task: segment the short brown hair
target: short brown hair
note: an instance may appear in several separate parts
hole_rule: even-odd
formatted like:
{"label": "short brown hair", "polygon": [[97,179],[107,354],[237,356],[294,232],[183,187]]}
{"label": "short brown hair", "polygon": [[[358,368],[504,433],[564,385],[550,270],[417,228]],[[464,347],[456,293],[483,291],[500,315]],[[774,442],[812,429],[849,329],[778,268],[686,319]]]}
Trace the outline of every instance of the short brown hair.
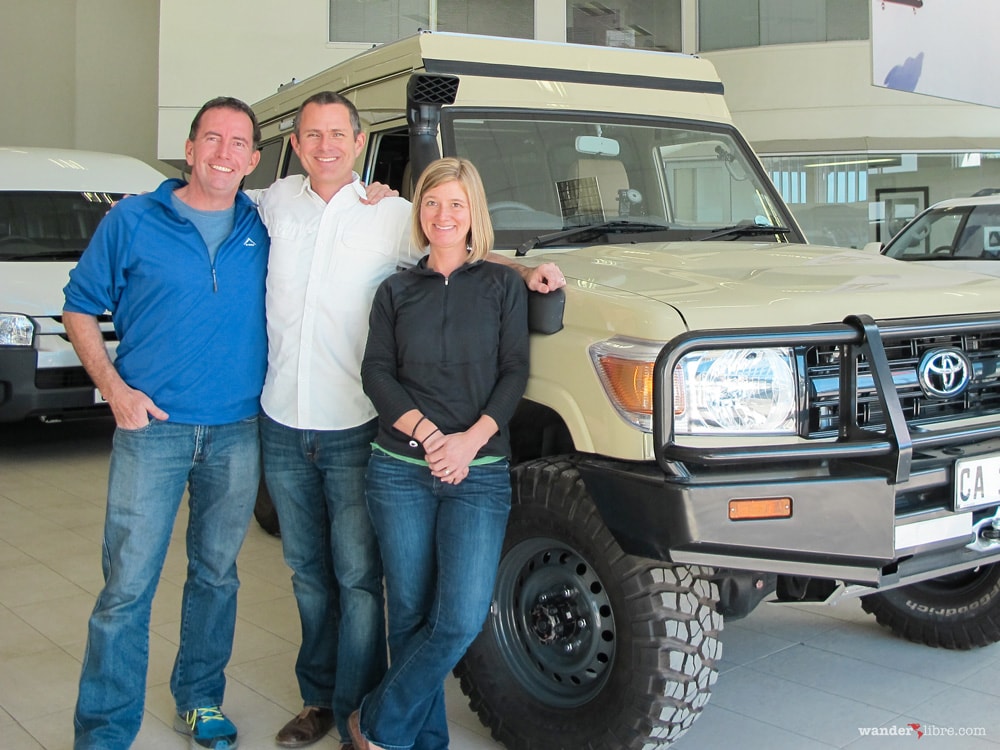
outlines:
{"label": "short brown hair", "polygon": [[293,124],[293,131],[297,137],[302,136],[299,131],[302,114],[306,106],[314,103],[320,106],[335,104],[343,105],[348,111],[352,129],[355,140],[362,133],[362,127],[359,113],[353,102],[336,92],[327,90],[318,92],[312,95],[302,102],[294,117]]}
{"label": "short brown hair", "polygon": [[232,97],[220,96],[206,102],[200,109],[192,121],[188,138],[192,142],[196,140],[203,115],[209,110],[219,108],[226,108],[246,114],[251,121],[253,134],[253,150],[258,151],[262,135],[260,126],[251,107],[241,100]]}

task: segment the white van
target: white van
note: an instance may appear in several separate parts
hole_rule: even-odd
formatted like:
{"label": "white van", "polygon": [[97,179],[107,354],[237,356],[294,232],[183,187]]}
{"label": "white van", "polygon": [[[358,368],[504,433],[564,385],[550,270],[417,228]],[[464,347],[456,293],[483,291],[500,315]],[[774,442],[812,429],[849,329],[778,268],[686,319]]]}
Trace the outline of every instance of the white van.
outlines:
{"label": "white van", "polygon": [[[96,228],[113,203],[125,194],[152,191],[165,176],[140,160],[121,155],[64,149],[0,147],[0,422],[14,422],[28,418],[57,419],[106,409],[68,340],[62,323],[63,289],[68,280],[68,274],[86,248]],[[110,316],[100,320],[112,356],[116,340]]]}

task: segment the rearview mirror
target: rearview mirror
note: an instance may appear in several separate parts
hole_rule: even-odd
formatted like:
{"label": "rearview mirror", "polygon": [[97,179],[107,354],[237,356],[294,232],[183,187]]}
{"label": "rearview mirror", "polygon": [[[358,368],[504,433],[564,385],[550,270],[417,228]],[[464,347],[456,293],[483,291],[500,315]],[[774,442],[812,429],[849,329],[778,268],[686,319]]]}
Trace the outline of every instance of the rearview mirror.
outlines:
{"label": "rearview mirror", "polygon": [[577,136],[575,143],[575,148],[578,153],[590,155],[607,156],[611,157],[618,156],[620,151],[620,145],[618,141],[613,139],[599,136]]}

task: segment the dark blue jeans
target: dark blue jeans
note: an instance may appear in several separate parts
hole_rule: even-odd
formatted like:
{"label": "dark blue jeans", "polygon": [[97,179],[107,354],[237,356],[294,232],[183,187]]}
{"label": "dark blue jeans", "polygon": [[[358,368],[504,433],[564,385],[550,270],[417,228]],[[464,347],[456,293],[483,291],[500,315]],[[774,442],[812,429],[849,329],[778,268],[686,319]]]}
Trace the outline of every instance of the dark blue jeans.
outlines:
{"label": "dark blue jeans", "polygon": [[178,712],[222,704],[225,685],[224,669],[230,657],[236,618],[238,582],[236,560],[251,518],[259,480],[258,418],[213,427],[153,421],[141,429],[115,431],[111,460],[102,561],[105,583],[91,615],[74,720],[77,750],[124,750],[130,747],[142,722],[148,660],[150,610],[185,487],[189,490],[189,517],[186,540],[188,562],[187,577],[183,590],[179,647],[170,684]]}
{"label": "dark blue jeans", "polygon": [[342,739],[348,737],[346,720],[384,675],[387,667],[382,569],[376,537],[365,502],[365,472],[377,424],[374,420],[359,427],[334,431],[300,430],[281,425],[262,414],[261,431],[265,480],[279,517],[284,558],[293,572],[292,582],[301,621],[302,639],[295,667],[303,704],[333,709]]}
{"label": "dark blue jeans", "polygon": [[447,750],[448,734],[444,698],[444,681],[479,632],[490,608],[495,577],[510,508],[511,487],[507,460],[471,467],[468,476],[456,486],[433,478],[428,468],[391,457],[376,449],[370,459],[368,473],[368,503],[382,552],[386,577],[391,665],[380,686],[364,699],[361,720],[362,732],[372,742],[388,750]]}

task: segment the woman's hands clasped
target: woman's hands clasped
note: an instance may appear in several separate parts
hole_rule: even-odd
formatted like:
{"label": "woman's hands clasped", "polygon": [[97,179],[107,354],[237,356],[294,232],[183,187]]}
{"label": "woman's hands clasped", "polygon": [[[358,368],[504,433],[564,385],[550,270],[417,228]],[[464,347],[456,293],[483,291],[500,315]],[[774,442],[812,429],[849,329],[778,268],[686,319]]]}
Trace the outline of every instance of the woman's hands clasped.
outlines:
{"label": "woman's hands clasped", "polygon": [[457,485],[468,475],[470,462],[474,459],[481,444],[467,432],[459,432],[446,435],[437,431],[424,441],[425,459],[429,465],[432,475],[443,482]]}

